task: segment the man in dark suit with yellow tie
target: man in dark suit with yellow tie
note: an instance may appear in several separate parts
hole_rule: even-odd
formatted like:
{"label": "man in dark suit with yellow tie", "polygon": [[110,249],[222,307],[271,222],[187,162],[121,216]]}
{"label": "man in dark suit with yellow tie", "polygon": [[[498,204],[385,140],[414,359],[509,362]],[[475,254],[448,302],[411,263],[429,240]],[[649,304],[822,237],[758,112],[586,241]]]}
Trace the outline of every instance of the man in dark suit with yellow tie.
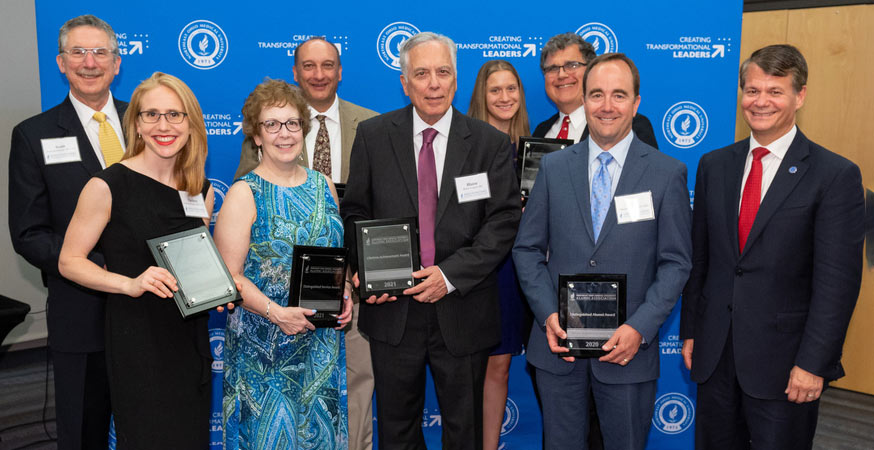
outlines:
{"label": "man in dark suit with yellow tie", "polygon": [[[128,103],[114,99],[109,87],[119,71],[121,61],[115,33],[107,23],[91,14],[70,19],[60,29],[57,65],[69,82],[70,93],[60,105],[22,122],[13,129],[9,165],[9,226],[14,250],[40,270],[48,290],[47,309],[48,340],[53,362],[59,450],[107,448],[110,413],[109,393],[104,352],[104,294],[85,289],[61,277],[58,271],[58,258],[66,228],[76,206],[79,192],[92,175],[119,160],[123,154],[124,139],[121,124]],[[89,256],[96,264],[103,265],[103,256],[96,251]]]}
{"label": "man in dark suit with yellow tie", "polygon": [[852,162],[809,140],[796,125],[796,112],[805,103],[808,68],[803,55],[790,45],[772,45],[756,51],[740,68],[741,105],[744,119],[752,131],[749,138],[701,157],[696,180],[693,227],[693,268],[683,296],[681,331],[684,361],[698,387],[696,435],[696,449],[810,449],[815,432],[820,395],[828,382],[844,375],[840,362],[842,346],[861,284],[864,211],[864,195],[859,168]]}

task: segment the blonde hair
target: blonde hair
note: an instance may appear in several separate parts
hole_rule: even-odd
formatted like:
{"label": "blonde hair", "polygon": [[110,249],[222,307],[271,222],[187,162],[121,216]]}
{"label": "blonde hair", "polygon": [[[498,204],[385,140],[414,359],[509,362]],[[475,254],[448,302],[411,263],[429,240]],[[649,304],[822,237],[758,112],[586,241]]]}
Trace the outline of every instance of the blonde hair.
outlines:
{"label": "blonde hair", "polygon": [[141,136],[137,133],[136,122],[138,120],[143,97],[145,93],[159,86],[163,86],[171,90],[178,96],[182,103],[189,122],[189,138],[177,156],[174,165],[174,175],[177,182],[177,189],[185,191],[191,195],[198,195],[203,188],[205,176],[205,163],[207,155],[207,136],[201,108],[194,94],[186,84],[175,76],[159,72],[155,72],[147,79],[142,82],[134,91],[123,120],[127,145],[123,160],[132,158],[143,152],[145,143]]}
{"label": "blonde hair", "polygon": [[511,142],[517,143],[520,136],[530,136],[530,126],[526,106],[524,89],[517,71],[507,60],[490,60],[483,64],[478,73],[467,114],[472,117],[489,123],[489,112],[486,98],[487,90],[487,80],[494,73],[501,71],[509,71],[515,77],[519,90],[519,109],[510,120],[509,133]]}

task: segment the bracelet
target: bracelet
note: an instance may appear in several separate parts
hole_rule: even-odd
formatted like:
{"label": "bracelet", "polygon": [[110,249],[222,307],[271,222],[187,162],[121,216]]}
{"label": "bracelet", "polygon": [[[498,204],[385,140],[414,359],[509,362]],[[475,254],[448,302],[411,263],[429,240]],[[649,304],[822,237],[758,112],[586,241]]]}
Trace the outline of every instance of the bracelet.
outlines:
{"label": "bracelet", "polygon": [[346,280],[344,281],[350,285],[350,286],[354,287],[354,283],[350,280]]}
{"label": "bracelet", "polygon": [[268,299],[267,307],[266,308],[265,316],[269,321],[269,314],[270,306],[272,302],[272,301]]}

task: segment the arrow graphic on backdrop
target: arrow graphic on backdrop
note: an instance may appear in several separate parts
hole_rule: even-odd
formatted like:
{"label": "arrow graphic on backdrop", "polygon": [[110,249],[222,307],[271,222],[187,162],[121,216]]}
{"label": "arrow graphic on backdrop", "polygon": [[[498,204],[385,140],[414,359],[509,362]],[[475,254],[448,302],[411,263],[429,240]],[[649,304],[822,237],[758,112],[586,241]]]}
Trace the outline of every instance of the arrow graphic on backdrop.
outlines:
{"label": "arrow graphic on backdrop", "polygon": [[523,57],[531,55],[534,56],[536,51],[536,45],[534,44],[522,44],[525,49],[525,50],[522,55]]}
{"label": "arrow graphic on backdrop", "polygon": [[143,45],[142,41],[129,41],[131,45],[131,47],[128,53],[129,54],[133,54],[137,53],[142,54],[143,52]]}
{"label": "arrow graphic on backdrop", "polygon": [[234,135],[238,134],[241,131],[242,127],[242,122],[233,122],[233,124],[235,127],[235,128],[232,133]]}
{"label": "arrow graphic on backdrop", "polygon": [[712,59],[718,56],[724,57],[725,53],[725,46],[721,44],[716,44],[712,46],[714,49],[713,53],[711,55]]}

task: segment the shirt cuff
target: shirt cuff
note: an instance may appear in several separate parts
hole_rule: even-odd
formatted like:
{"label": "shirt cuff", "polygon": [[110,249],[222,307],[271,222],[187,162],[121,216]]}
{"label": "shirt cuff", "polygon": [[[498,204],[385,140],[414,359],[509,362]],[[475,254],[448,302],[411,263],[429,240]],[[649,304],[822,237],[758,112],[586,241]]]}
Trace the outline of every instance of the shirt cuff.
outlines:
{"label": "shirt cuff", "polygon": [[441,276],[442,276],[447,289],[447,294],[454,292],[456,289],[454,286],[448,279],[438,265],[438,270],[440,270]]}

